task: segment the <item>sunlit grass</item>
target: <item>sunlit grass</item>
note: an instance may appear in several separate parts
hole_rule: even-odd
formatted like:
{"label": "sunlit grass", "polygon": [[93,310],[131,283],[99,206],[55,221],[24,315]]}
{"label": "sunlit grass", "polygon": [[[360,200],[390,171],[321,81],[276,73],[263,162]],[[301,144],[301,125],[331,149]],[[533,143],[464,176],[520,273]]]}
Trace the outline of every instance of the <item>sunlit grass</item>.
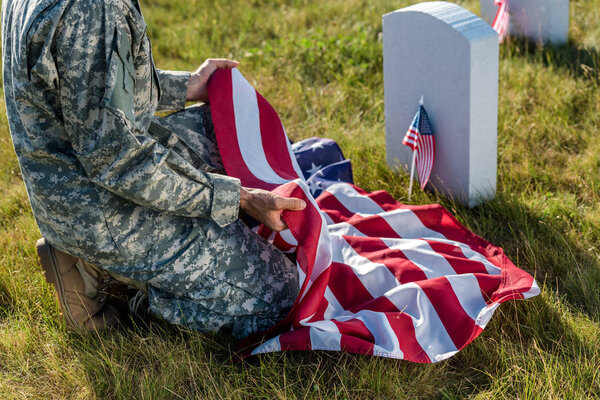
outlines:
{"label": "sunlit grass", "polygon": [[[536,276],[543,294],[529,301],[503,304],[481,336],[452,359],[433,365],[417,365],[395,360],[326,352],[273,354],[240,363],[231,362],[233,343],[228,339],[190,332],[158,323],[99,334],[80,334],[68,331],[61,322],[52,287],[45,283],[35,257],[34,242],[39,237],[12,147],[5,114],[0,115],[0,398],[146,398],[398,398],[415,397],[456,398],[594,398],[600,391],[600,141],[596,138],[600,123],[600,0],[571,0],[570,44],[561,48],[543,47],[515,39],[501,45],[500,80],[498,197],[472,210],[430,193],[417,192],[413,203],[442,203],[473,231],[503,248],[516,264]],[[401,201],[407,201],[408,176],[386,168],[382,74],[381,15],[416,1],[364,0],[302,1],[265,0],[214,2],[195,0],[149,0],[141,2],[159,67],[192,70],[207,57],[229,57],[241,60],[241,71],[276,108],[293,140],[323,135],[338,140],[346,156],[353,161],[356,184],[368,190],[386,189]],[[456,1],[477,13],[478,0]]]}

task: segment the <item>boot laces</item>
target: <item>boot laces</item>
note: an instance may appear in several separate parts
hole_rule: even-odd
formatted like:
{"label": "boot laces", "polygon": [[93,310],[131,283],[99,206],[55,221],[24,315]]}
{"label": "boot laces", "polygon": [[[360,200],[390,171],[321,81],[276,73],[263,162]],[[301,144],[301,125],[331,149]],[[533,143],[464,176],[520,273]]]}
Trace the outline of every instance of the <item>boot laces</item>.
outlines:
{"label": "boot laces", "polygon": [[144,291],[140,290],[129,300],[129,310],[133,313],[137,314],[142,303],[148,298],[147,294]]}
{"label": "boot laces", "polygon": [[107,298],[109,294],[107,291],[110,283],[114,280],[110,277],[105,277],[101,279],[100,280],[100,281],[103,286],[99,288],[99,293],[102,293],[102,295],[98,300],[99,303],[104,303]]}

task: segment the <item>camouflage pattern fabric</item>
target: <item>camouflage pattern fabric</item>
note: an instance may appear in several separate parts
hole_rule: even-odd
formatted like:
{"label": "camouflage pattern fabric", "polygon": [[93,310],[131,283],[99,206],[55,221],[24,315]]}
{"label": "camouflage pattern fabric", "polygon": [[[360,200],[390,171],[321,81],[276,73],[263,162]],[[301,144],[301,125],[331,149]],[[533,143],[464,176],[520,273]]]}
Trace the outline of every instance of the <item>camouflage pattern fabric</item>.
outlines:
{"label": "camouflage pattern fabric", "polygon": [[[228,327],[240,336],[273,323],[296,295],[295,267],[282,255],[251,233],[238,219],[240,181],[216,172],[222,172],[207,108],[197,107],[184,111],[189,72],[155,70],[144,20],[137,0],[3,0],[2,7],[3,78],[9,126],[31,205],[42,235],[55,247],[124,277],[149,283],[150,305],[154,312],[175,323],[187,322],[196,329],[211,330]],[[164,110],[182,111],[159,120],[154,113]]]}
{"label": "camouflage pattern fabric", "polygon": [[[177,262],[173,263],[150,281],[148,291],[151,311],[172,323],[185,324],[194,329],[208,331],[230,330],[237,337],[243,337],[253,332],[264,330],[283,318],[292,305],[299,291],[297,271],[293,263],[264,239],[256,235],[239,219],[223,228],[211,220],[198,225],[200,235],[178,258]],[[189,107],[159,120],[160,129],[156,125],[152,130],[154,136],[168,147],[180,153],[199,169],[206,171],[224,171],[218,150],[209,106],[204,105]]]}

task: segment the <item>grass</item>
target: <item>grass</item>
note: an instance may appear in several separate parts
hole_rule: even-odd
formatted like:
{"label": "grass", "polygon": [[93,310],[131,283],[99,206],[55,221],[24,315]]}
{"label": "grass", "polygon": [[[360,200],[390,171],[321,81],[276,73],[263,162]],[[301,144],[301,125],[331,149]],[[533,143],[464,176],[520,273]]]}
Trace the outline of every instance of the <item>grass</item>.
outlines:
{"label": "grass", "polygon": [[[39,237],[12,147],[4,112],[0,113],[0,347],[0,398],[109,398],[113,399],[214,398],[470,398],[573,399],[597,397],[600,392],[600,142],[597,138],[600,119],[600,0],[571,0],[570,43],[566,46],[552,48],[512,39],[500,47],[500,82],[498,191],[496,199],[471,210],[430,193],[417,193],[414,203],[443,203],[470,229],[503,248],[516,264],[536,276],[543,293],[531,301],[504,303],[482,335],[457,356],[435,365],[417,365],[402,361],[327,352],[272,354],[240,363],[231,363],[232,343],[226,339],[196,333],[157,323],[101,334],[80,334],[68,331],[60,320],[52,286],[45,283],[35,257],[34,242]],[[243,73],[277,109],[293,140],[316,135],[334,138],[354,164],[357,184],[367,190],[386,189],[402,202],[407,200],[408,175],[391,172],[385,165],[382,75],[381,14],[415,2],[399,0],[334,0],[326,2],[302,0],[255,0],[216,2],[193,0],[142,0],[142,4],[159,67],[192,70],[205,58],[221,56],[239,59]],[[478,13],[478,0],[456,2]]]}

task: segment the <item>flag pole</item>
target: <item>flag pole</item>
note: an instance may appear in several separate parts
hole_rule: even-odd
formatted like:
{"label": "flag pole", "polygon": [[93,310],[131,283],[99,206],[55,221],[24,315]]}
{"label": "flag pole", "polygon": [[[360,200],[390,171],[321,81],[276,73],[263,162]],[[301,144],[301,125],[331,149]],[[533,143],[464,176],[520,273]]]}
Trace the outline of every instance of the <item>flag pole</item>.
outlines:
{"label": "flag pole", "polygon": [[[413,182],[414,174],[414,170],[416,158],[416,150],[413,150],[411,168],[410,180],[409,187],[408,201],[410,201],[412,193]],[[419,101],[419,105],[422,106],[424,105],[424,97],[422,94],[421,97]]]}
{"label": "flag pole", "polygon": [[408,201],[410,201],[411,197],[413,184],[414,172],[415,163],[416,155],[416,150],[413,150],[412,159],[411,169],[410,180],[409,188]]}

